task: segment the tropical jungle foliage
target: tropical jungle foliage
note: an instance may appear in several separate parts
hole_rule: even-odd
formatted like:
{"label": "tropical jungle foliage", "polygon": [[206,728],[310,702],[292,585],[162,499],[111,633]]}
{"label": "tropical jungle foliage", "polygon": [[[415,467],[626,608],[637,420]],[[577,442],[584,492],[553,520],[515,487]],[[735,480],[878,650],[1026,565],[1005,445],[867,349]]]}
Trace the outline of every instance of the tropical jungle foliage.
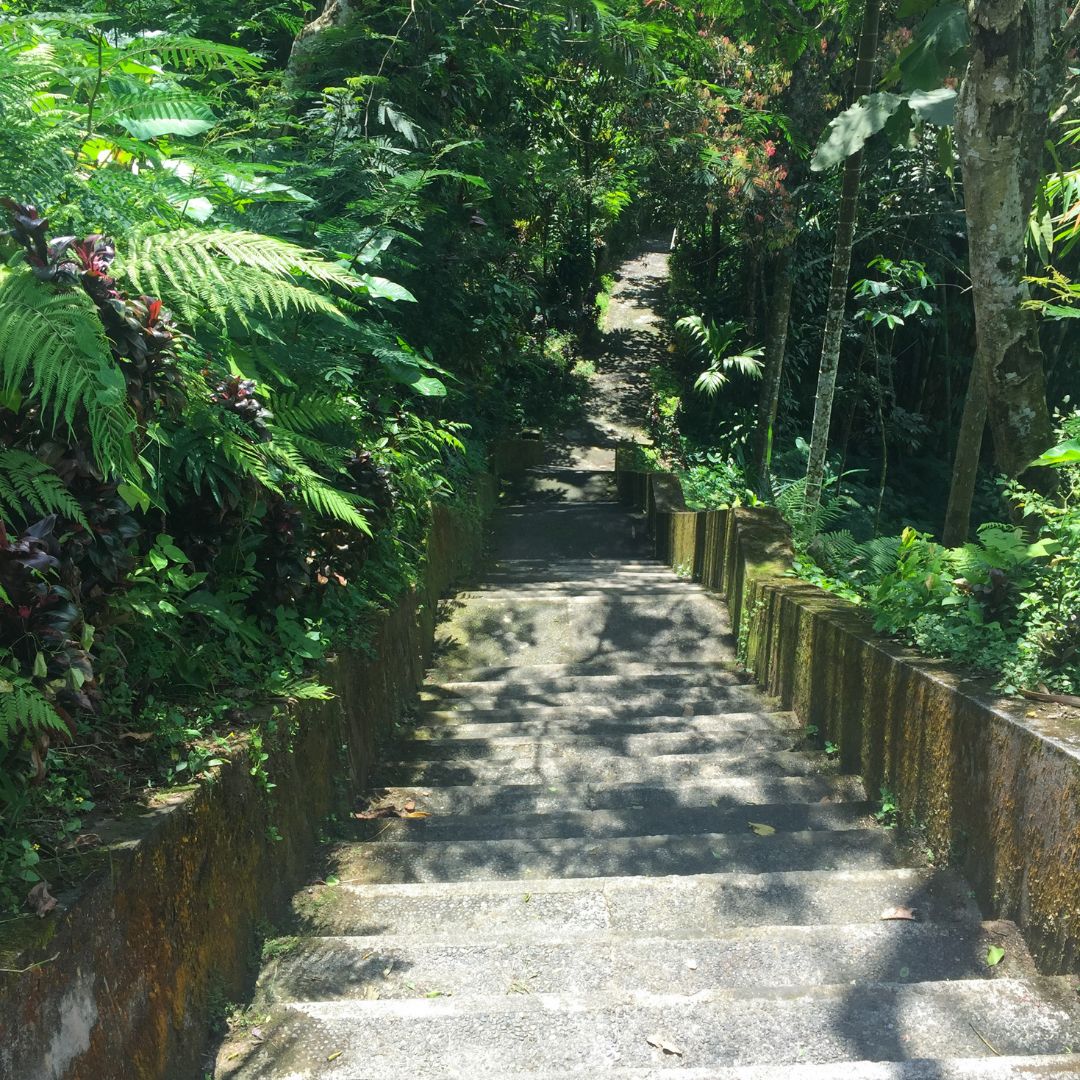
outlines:
{"label": "tropical jungle foliage", "polygon": [[[15,911],[46,869],[54,882],[95,838],[86,815],[147,798],[156,788],[208,775],[242,738],[263,781],[261,744],[290,700],[323,694],[314,673],[329,650],[365,646],[372,616],[417,579],[432,500],[466,499],[492,438],[525,425],[562,423],[586,388],[591,334],[619,249],[650,229],[675,236],[668,304],[673,352],[653,374],[650,462],[679,470],[694,506],[773,502],[792,522],[803,575],[865,603],[881,629],[992,672],[1006,689],[1077,693],[1080,448],[1075,365],[1079,219],[1074,38],[1080,19],[1059,3],[1019,4],[1003,50],[980,20],[981,0],[825,0],[532,0],[336,0],[316,9],[303,0],[69,0],[53,10],[0,1],[0,908]],[[995,169],[964,168],[993,152]]]}

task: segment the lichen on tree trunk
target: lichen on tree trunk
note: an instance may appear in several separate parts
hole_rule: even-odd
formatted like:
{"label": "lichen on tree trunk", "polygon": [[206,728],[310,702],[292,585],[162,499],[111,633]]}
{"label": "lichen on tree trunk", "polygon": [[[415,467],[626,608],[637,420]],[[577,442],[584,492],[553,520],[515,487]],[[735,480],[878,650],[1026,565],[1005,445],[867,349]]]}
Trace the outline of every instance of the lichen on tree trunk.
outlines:
{"label": "lichen on tree trunk", "polygon": [[1052,427],[1046,400],[1043,361],[1035,313],[1022,307],[1029,294],[1025,280],[1027,222],[1042,168],[1050,105],[1061,74],[1051,33],[1060,23],[1061,5],[1053,0],[974,0],[969,7],[972,50],[958,100],[957,132],[963,176],[977,340],[975,385],[982,379],[997,468],[1011,476],[1018,476],[1052,442]]}

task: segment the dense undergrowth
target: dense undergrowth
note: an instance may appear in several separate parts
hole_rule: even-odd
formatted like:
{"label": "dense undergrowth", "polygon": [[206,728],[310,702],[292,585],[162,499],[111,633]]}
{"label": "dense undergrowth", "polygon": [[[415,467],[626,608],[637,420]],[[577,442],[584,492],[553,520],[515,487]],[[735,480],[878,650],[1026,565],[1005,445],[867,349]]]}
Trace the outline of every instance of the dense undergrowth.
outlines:
{"label": "dense undergrowth", "polygon": [[160,788],[208,777],[242,739],[254,773],[271,793],[262,744],[295,700],[323,695],[317,664],[335,648],[366,648],[373,613],[393,604],[421,573],[432,500],[455,499],[464,507],[491,438],[525,424],[557,423],[573,409],[585,383],[574,340],[594,318],[603,252],[633,228],[626,213],[646,156],[611,126],[628,101],[616,77],[636,64],[637,28],[614,19],[571,24],[544,8],[508,13],[462,2],[419,14],[409,5],[359,5],[350,21],[302,36],[304,2],[218,6],[134,2],[52,15],[0,3],[0,182],[5,226],[0,251],[0,913],[17,912],[40,879],[64,887],[70,865],[98,842],[91,817],[141,805]]}
{"label": "dense undergrowth", "polygon": [[[1047,467],[1055,467],[1061,480],[1053,498],[1014,483],[999,482],[997,507],[1003,514],[1014,508],[1020,523],[984,521],[971,541],[951,549],[936,541],[931,530],[909,525],[887,530],[904,512],[883,519],[876,506],[880,492],[862,481],[861,470],[838,472],[838,462],[827,476],[827,493],[811,518],[804,510],[806,444],[800,440],[790,453],[778,455],[765,489],[752,482],[742,452],[699,445],[678,431],[682,399],[668,370],[653,372],[651,422],[654,446],[639,448],[637,464],[646,470],[669,469],[679,476],[688,508],[696,510],[763,505],[776,507],[791,527],[796,553],[793,573],[866,608],[875,628],[914,646],[930,656],[948,658],[992,677],[997,687],[1008,694],[1026,690],[1080,696],[1080,467],[1075,464],[1080,414],[1061,421],[1059,451],[1047,453]],[[995,505],[991,494],[985,495],[986,505]]]}

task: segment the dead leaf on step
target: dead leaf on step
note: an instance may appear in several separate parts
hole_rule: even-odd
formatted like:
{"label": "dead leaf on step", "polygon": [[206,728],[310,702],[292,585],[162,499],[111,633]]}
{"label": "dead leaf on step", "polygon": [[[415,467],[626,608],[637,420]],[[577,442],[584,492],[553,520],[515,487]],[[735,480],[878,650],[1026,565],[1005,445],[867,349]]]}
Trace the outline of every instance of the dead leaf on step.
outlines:
{"label": "dead leaf on step", "polygon": [[887,909],[883,911],[880,917],[881,921],[917,921],[918,915],[917,909],[900,906]]}
{"label": "dead leaf on step", "polygon": [[417,811],[415,801],[409,800],[400,808],[392,805],[377,807],[354,812],[351,817],[360,820],[374,820],[390,818],[404,818],[421,819],[431,816],[429,812]]}
{"label": "dead leaf on step", "polygon": [[262,1042],[264,1038],[262,1030],[257,1027],[251,1028],[250,1034],[252,1039],[258,1042]]}
{"label": "dead leaf on step", "polygon": [[748,822],[750,828],[757,836],[770,836],[776,834],[776,829],[768,824]]}
{"label": "dead leaf on step", "polygon": [[31,907],[38,917],[42,918],[57,907],[58,901],[49,893],[49,883],[45,881],[39,881],[29,892],[26,899],[27,905]]}
{"label": "dead leaf on step", "polygon": [[651,1035],[646,1037],[646,1042],[650,1045],[662,1051],[664,1054],[681,1057],[683,1056],[683,1051],[660,1036],[656,1035]]}
{"label": "dead leaf on step", "polygon": [[332,1062],[337,1059],[341,1057],[343,1052],[339,1050],[333,1052],[327,1056],[327,1062]]}

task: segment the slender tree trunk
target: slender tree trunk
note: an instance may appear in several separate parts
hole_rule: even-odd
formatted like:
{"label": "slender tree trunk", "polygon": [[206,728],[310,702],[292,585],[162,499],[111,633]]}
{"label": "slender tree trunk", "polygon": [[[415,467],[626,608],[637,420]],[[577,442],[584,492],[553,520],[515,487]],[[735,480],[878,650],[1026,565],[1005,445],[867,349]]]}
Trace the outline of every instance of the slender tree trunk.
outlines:
{"label": "slender tree trunk", "polygon": [[[973,383],[984,394],[997,467],[1009,476],[1019,476],[1052,441],[1052,426],[1046,400],[1043,361],[1036,314],[1021,307],[1029,292],[1024,281],[1028,219],[1041,173],[1051,100],[1061,76],[1052,37],[1063,10],[1058,0],[973,0],[968,9],[973,48],[957,104],[957,133],[963,176],[977,342]],[[967,521],[960,521],[965,499],[958,491],[949,535],[967,532]],[[1039,481],[1052,480],[1052,471],[1043,469]],[[957,481],[969,482],[964,470],[958,470]]]}
{"label": "slender tree trunk", "polygon": [[757,411],[752,463],[752,471],[759,493],[767,489],[773,437],[773,429],[776,419],[783,371],[793,292],[794,276],[795,237],[777,252],[774,270],[774,281],[770,303],[762,382]]}
{"label": "slender tree trunk", "polygon": [[983,372],[976,361],[972,366],[958,438],[943,534],[943,543],[951,548],[967,541],[970,527],[970,516],[986,420],[987,408],[986,383]]}
{"label": "slender tree trunk", "polygon": [[[804,510],[808,517],[816,512],[821,498],[847,297],[860,182],[862,155],[861,150],[847,158],[845,163],[822,350],[818,379],[808,468]],[[878,41],[880,14],[880,0],[865,0],[853,92],[856,101],[871,91]]]}

